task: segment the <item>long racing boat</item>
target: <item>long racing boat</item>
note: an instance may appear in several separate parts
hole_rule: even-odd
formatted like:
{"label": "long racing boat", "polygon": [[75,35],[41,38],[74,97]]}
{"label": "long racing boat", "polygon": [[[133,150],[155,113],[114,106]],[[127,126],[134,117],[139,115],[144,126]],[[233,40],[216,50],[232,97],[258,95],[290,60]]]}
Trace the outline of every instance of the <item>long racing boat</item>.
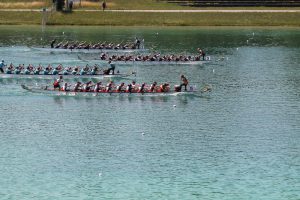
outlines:
{"label": "long racing boat", "polygon": [[102,74],[90,75],[92,74],[84,75],[74,75],[70,74],[66,75],[59,74],[55,75],[49,74],[50,75],[37,74],[39,75],[29,74],[5,74],[7,73],[0,74],[0,78],[7,79],[55,79],[62,75],[64,79],[75,79],[73,78],[88,79],[92,78],[95,79],[114,79],[129,78],[130,76],[134,76],[137,74],[134,72],[133,72],[125,74],[125,73],[106,74]]}
{"label": "long racing boat", "polygon": [[198,91],[193,87],[189,87],[187,91],[182,91],[170,90],[166,92],[157,91],[151,92],[147,90],[143,92],[134,91],[130,92],[123,91],[119,92],[115,90],[110,91],[108,92],[104,90],[101,90],[97,92],[89,91],[91,92],[79,91],[66,91],[54,90],[53,88],[43,87],[30,87],[25,85],[21,85],[22,88],[30,92],[57,96],[82,96],[87,97],[102,96],[109,95],[109,96],[114,95],[118,95],[139,96],[162,96],[169,95],[173,96],[182,95],[194,95],[200,92],[200,93],[207,92],[205,91]]}
{"label": "long racing boat", "polygon": [[47,52],[56,53],[142,53],[149,52],[149,49],[111,49],[71,49],[65,48],[67,49],[62,48],[58,48],[38,47],[28,47],[32,50]]}

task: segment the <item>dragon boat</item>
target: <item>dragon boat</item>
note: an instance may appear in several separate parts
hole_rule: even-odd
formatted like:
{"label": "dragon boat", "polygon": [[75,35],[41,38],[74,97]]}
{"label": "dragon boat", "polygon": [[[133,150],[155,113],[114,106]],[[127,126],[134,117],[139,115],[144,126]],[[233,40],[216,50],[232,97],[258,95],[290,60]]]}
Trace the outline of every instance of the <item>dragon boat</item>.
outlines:
{"label": "dragon boat", "polygon": [[193,86],[189,87],[187,90],[181,91],[176,90],[176,89],[163,92],[158,90],[152,92],[148,90],[146,90],[143,92],[138,92],[136,89],[131,92],[122,91],[120,92],[114,89],[108,92],[104,90],[101,90],[97,92],[91,91],[87,92],[82,90],[78,91],[70,90],[71,91],[66,91],[54,90],[53,88],[45,87],[32,87],[24,85],[20,86],[25,90],[33,93],[37,93],[49,95],[60,96],[82,96],[87,97],[102,96],[109,95],[109,96],[113,95],[117,96],[118,95],[139,96],[162,96],[171,95],[169,96],[175,95],[173,96],[182,95],[194,95],[198,93],[200,93],[207,92],[211,90],[210,88],[205,88],[200,91],[199,91]]}
{"label": "dragon boat", "polygon": [[32,50],[45,52],[58,53],[105,53],[140,53],[149,52],[149,49],[130,49],[132,48],[124,49],[76,49],[62,48],[58,48],[40,47],[28,47]]}
{"label": "dragon boat", "polygon": [[180,57],[176,57],[162,58],[158,56],[151,57],[146,55],[147,56],[135,55],[116,55],[109,56],[108,54],[102,53],[101,57],[97,57],[89,55],[77,55],[79,60],[86,61],[95,60],[100,63],[106,63],[110,61],[119,65],[127,65],[131,64],[144,65],[200,65],[206,63],[211,62],[211,58],[212,57],[208,56],[201,58],[198,56]]}
{"label": "dragon boat", "polygon": [[91,79],[89,78],[98,79],[116,79],[129,78],[130,76],[134,76],[137,74],[134,72],[130,72],[132,73],[124,73],[106,74],[99,74],[91,75],[93,74],[81,75],[77,74],[77,75],[68,74],[66,75],[62,74],[58,74],[56,75],[50,74],[46,75],[42,74],[34,75],[36,74],[23,74],[25,73],[19,74],[9,74],[3,73],[5,74],[0,74],[0,78],[7,79],[50,79],[55,79],[59,77],[59,76],[63,76],[65,80],[66,79],[73,79],[77,78],[84,79]]}

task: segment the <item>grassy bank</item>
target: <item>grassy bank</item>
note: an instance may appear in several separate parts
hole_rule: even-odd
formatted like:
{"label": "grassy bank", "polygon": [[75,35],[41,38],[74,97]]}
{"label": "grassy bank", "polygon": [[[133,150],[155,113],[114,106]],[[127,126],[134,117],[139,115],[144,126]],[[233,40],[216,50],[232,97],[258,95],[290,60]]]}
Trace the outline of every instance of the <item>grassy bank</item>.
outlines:
{"label": "grassy bank", "polygon": [[[229,10],[239,9],[254,10],[266,9],[279,10],[283,9],[298,10],[300,9],[300,7],[291,7],[287,8],[275,7],[269,8],[271,7],[211,7],[195,7],[181,6],[177,4],[172,3],[168,3],[164,1],[152,0],[106,0],[107,4],[107,9],[112,10],[183,10],[181,9],[188,10],[196,10],[198,9],[203,10],[220,9],[224,10],[231,9]],[[0,9],[35,9],[52,6],[53,0],[31,0],[33,1],[25,0],[0,0]],[[77,0],[74,4],[74,9],[82,10],[83,9],[95,9],[102,10],[101,4],[104,0],[93,1],[85,0],[81,0],[81,6]]]}
{"label": "grassy bank", "polygon": [[[108,12],[75,12],[67,14],[57,12],[52,14],[48,21],[47,25],[101,25],[124,26],[300,26],[300,13],[138,13]],[[40,12],[0,12],[0,24],[37,24],[37,25],[41,24],[42,16]]]}

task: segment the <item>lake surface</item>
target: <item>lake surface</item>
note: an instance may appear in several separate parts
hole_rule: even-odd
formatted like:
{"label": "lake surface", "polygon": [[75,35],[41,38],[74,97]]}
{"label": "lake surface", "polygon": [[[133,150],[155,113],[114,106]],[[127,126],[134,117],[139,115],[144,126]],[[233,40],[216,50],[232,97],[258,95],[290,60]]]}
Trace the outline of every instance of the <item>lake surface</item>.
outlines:
{"label": "lake surface", "polygon": [[[166,81],[174,84],[179,83],[179,76],[184,73],[193,85],[197,85],[199,89],[206,84],[212,85],[212,92],[197,96],[156,96],[146,97],[110,96],[93,98],[49,96],[27,92],[21,89],[20,83],[32,85],[50,84],[46,81],[0,79],[0,199],[190,199],[224,199],[300,200],[300,28],[236,28],[232,27],[214,28],[182,27],[178,28],[138,27],[47,27],[44,32],[39,26],[0,26],[0,55],[7,63],[42,64],[88,64],[78,58],[78,53],[55,53],[33,50],[29,46],[46,46],[54,37],[60,40],[103,41],[133,41],[135,37],[144,38],[146,48],[164,53],[174,53],[195,54],[196,47],[202,47],[213,61],[202,65],[181,65],[147,66],[132,65],[118,66],[120,70],[128,71],[133,69],[137,71],[136,82]],[[131,80],[121,80],[127,83]]]}

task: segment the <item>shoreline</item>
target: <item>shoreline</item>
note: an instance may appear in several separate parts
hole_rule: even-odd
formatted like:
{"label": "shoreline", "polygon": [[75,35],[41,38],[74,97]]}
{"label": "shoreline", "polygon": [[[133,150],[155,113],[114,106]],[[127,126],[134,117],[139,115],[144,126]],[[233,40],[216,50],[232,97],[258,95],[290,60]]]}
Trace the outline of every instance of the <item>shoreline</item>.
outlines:
{"label": "shoreline", "polygon": [[[300,27],[300,10],[274,10],[270,9],[258,10],[229,10],[223,9],[225,10],[108,10],[104,11],[96,10],[75,10],[72,12],[57,12],[47,11],[47,25],[51,26],[55,25],[60,26],[65,25],[76,26],[268,26],[272,27],[277,26],[296,27]],[[41,9],[0,9],[0,25],[42,25],[43,13]]]}

